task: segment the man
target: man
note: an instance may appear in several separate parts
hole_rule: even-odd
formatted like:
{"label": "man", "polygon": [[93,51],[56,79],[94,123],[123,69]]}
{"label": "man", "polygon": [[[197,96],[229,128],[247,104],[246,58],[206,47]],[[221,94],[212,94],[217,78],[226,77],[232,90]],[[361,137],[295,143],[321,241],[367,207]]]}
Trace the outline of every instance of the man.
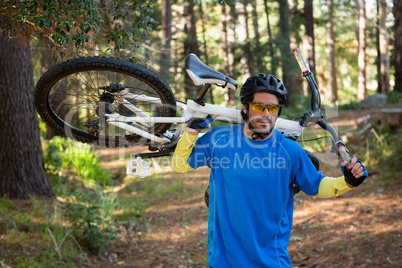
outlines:
{"label": "man", "polygon": [[344,176],[337,178],[326,177],[316,170],[302,148],[295,142],[286,138],[273,128],[287,97],[287,91],[282,81],[272,75],[258,74],[247,79],[241,89],[240,96],[243,107],[242,112],[244,124],[228,127],[215,127],[198,139],[197,134],[202,129],[197,119],[188,125],[183,136],[179,141],[172,160],[172,169],[178,172],[185,172],[206,165],[211,168],[209,187],[208,250],[208,264],[214,268],[241,267],[292,267],[286,247],[290,237],[293,215],[293,184],[297,184],[306,194],[327,198],[340,195],[361,184],[369,174],[357,158],[353,158],[348,169],[343,168],[348,162],[342,163],[342,169]]}

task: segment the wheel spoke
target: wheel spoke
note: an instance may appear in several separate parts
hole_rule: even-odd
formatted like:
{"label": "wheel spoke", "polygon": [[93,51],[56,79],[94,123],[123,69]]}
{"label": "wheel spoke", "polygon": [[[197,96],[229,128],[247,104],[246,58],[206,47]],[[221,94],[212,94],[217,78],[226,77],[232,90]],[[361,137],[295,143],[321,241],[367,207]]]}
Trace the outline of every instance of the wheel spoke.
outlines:
{"label": "wheel spoke", "polygon": [[[87,71],[75,73],[66,77],[57,84],[51,92],[49,102],[55,113],[59,113],[58,116],[62,118],[66,118],[65,114],[69,114],[72,122],[65,122],[73,127],[87,132],[89,128],[89,123],[102,117],[107,113],[115,111],[110,110],[113,106],[118,112],[118,107],[113,104],[119,101],[118,95],[115,97],[106,90],[111,83],[119,84],[123,83],[122,86],[127,90],[134,91],[139,91],[146,95],[157,96],[156,92],[144,87],[150,87],[132,77],[128,77],[116,72],[104,71]],[[141,109],[143,113],[153,116],[160,116],[158,107],[142,101],[137,101],[135,106]],[[148,123],[132,123],[132,125],[146,131],[152,128],[152,124]],[[117,131],[116,127],[106,126],[100,131],[100,135],[106,135],[106,133],[112,133]],[[102,106],[102,99],[106,99],[107,103]],[[130,99],[131,104],[136,100]],[[135,116],[137,116],[135,112],[131,113]],[[126,81],[128,85],[124,84]]]}

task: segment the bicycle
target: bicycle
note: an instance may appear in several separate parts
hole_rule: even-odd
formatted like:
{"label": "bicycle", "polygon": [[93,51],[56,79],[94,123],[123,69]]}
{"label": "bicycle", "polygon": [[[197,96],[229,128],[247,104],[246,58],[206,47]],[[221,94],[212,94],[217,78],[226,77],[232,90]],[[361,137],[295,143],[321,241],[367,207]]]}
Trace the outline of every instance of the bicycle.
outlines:
{"label": "bicycle", "polygon": [[[218,115],[217,121],[239,123],[243,121],[239,110],[205,103],[204,97],[212,85],[236,91],[237,85],[233,79],[207,66],[193,53],[186,58],[186,71],[196,86],[202,86],[196,98],[185,103],[176,100],[168,84],[155,73],[140,65],[122,59],[102,57],[89,57],[72,59],[53,66],[41,76],[36,85],[34,97],[36,109],[43,120],[51,127],[78,141],[100,147],[129,147],[147,145],[150,152],[139,154],[128,162],[126,173],[135,176],[146,177],[149,173],[149,163],[142,159],[172,155],[177,141],[183,133],[187,122],[194,118],[206,118],[209,114]],[[345,162],[351,160],[346,146],[333,127],[324,121],[318,87],[313,75],[310,71],[307,62],[303,59],[299,49],[295,49],[294,53],[304,76],[309,83],[311,95],[311,109],[304,114],[299,121],[295,121],[278,118],[274,127],[290,139],[297,140],[309,123],[315,123],[332,135],[332,152],[337,153]]]}

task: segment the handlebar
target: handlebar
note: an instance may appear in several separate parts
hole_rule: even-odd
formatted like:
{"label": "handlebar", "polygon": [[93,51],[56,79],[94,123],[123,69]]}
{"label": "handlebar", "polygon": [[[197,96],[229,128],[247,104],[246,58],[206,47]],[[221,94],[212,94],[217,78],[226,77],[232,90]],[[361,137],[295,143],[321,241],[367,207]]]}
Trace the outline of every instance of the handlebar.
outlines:
{"label": "handlebar", "polygon": [[321,105],[321,100],[317,83],[316,82],[313,73],[311,73],[309,66],[307,61],[304,60],[299,49],[297,47],[293,52],[295,56],[302,71],[303,76],[305,77],[310,87],[311,91],[311,110],[314,112],[319,109],[320,109]]}
{"label": "handlebar", "polygon": [[297,47],[293,52],[299,65],[303,75],[306,79],[308,83],[311,90],[311,111],[307,112],[300,120],[299,122],[301,126],[307,126],[308,122],[313,122],[319,125],[323,129],[329,132],[333,139],[333,151],[340,155],[343,160],[350,163],[351,159],[349,152],[341,138],[338,135],[334,128],[323,120],[323,116],[320,109],[321,105],[321,100],[317,83],[316,82],[314,76],[311,72],[307,61],[304,60],[300,51]]}

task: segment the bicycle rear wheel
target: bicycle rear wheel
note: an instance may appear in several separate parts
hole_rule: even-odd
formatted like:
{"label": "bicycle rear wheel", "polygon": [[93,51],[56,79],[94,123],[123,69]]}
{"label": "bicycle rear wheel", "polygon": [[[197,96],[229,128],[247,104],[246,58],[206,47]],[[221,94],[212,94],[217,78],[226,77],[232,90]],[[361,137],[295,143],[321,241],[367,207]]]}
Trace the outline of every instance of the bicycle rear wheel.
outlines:
{"label": "bicycle rear wheel", "polygon": [[[147,139],[107,123],[105,114],[118,114],[129,117],[176,117],[176,101],[173,93],[167,83],[162,80],[158,75],[142,66],[122,59],[102,57],[86,57],[66,61],[52,67],[36,83],[34,99],[37,110],[43,120],[51,127],[63,132],[69,137],[78,141],[101,147],[112,147],[110,148],[133,146],[150,143]],[[170,127],[171,123],[128,123],[141,130],[160,136]]]}

